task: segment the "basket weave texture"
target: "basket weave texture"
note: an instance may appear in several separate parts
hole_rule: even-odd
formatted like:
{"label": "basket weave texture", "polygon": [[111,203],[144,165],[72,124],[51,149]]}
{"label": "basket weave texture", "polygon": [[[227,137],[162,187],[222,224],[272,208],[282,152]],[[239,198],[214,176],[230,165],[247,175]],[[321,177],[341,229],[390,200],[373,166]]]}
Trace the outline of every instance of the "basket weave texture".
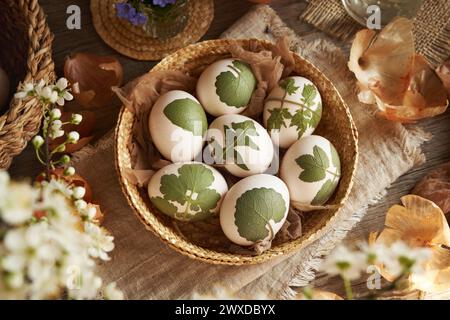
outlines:
{"label": "basket weave texture", "polygon": [[[303,220],[303,235],[298,239],[274,245],[271,249],[258,256],[233,253],[222,249],[221,245],[205,247],[198,243],[187,234],[181,234],[179,229],[175,227],[172,220],[157,211],[151,204],[145,191],[137,187],[127,180],[124,173],[126,169],[131,168],[131,158],[127,143],[131,142],[135,115],[123,107],[116,130],[116,141],[115,146],[116,166],[123,191],[129,203],[145,226],[159,238],[179,252],[192,258],[214,264],[240,265],[261,263],[280,256],[295,252],[318,239],[326,233],[340,213],[340,209],[326,210],[308,213]],[[348,108],[333,84],[313,65],[299,56],[295,55],[295,73],[308,78],[314,82],[321,92],[324,108],[322,120],[315,134],[321,135],[330,140],[339,152],[342,165],[342,176],[338,189],[328,204],[343,204],[350,193],[357,162],[358,151],[357,142],[357,131]],[[179,70],[189,74],[200,67],[208,65],[216,61],[230,56],[229,47],[234,41],[248,49],[250,42],[255,40],[212,40],[189,46],[176,52],[165,59],[155,67],[152,71],[171,70]],[[273,45],[268,41],[257,40],[266,49],[270,49]]]}
{"label": "basket weave texture", "polygon": [[[28,82],[40,80],[53,81],[55,77],[52,56],[52,46],[53,36],[46,22],[46,17],[37,0],[1,0],[0,21],[1,28],[0,37],[0,43],[6,44],[0,50],[0,64],[9,76],[11,84],[11,99],[20,82]],[[5,169],[9,167],[14,156],[22,152],[28,141],[39,132],[42,116],[42,111],[37,101],[33,99],[22,101],[12,99],[6,110],[0,110],[0,169]]]}

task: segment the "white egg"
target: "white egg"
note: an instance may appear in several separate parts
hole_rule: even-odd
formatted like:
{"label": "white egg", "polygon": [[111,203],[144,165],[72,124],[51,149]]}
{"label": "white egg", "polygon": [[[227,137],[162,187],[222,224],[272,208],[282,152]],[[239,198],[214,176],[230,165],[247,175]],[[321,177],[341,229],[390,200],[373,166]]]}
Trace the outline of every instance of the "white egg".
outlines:
{"label": "white egg", "polygon": [[272,90],[266,100],[263,117],[265,126],[269,132],[274,143],[282,148],[287,149],[300,138],[312,135],[321,120],[322,114],[322,101],[320,93],[316,86],[309,80],[302,77],[296,76],[294,77],[289,77],[280,81],[279,86]]}
{"label": "white egg", "polygon": [[174,162],[183,162],[190,161],[197,157],[201,152],[203,147],[205,133],[208,125],[206,115],[202,107],[196,98],[184,91],[175,90],[162,95],[155,103],[151,111],[149,119],[149,125],[151,137],[156,147],[165,158]]}
{"label": "white egg", "polygon": [[289,191],[283,181],[276,177],[271,175],[262,174],[249,177],[242,180],[235,184],[229,191],[225,197],[220,212],[220,221],[222,229],[229,240],[239,245],[245,246],[249,246],[264,240],[272,240],[284,224],[287,217],[290,203]]}
{"label": "white egg", "polygon": [[219,213],[220,208],[223,198],[229,189],[223,176],[215,169],[202,163],[193,162],[169,165],[158,171],[152,178],[148,187],[148,191],[150,199],[153,204],[158,210],[167,215],[178,220],[185,221],[197,221],[205,219]]}
{"label": "white egg", "polygon": [[252,175],[265,173],[272,163],[274,156],[274,149],[273,144],[266,130],[258,123],[252,119],[241,115],[226,115],[220,117],[213,121],[209,128],[206,136],[206,140],[208,144],[205,154],[205,163],[223,165],[232,174],[238,177],[246,177]]}
{"label": "white egg", "polygon": [[4,70],[0,67],[0,110],[7,104],[9,95],[10,85],[9,79],[8,76]]}
{"label": "white egg", "polygon": [[338,185],[341,175],[341,167],[339,155],[334,146],[326,139],[320,136],[313,135],[301,139],[294,144],[286,153],[282,161],[280,173],[281,178],[287,185],[290,192],[291,200],[303,205],[310,205],[317,206],[325,204],[334,193]]}
{"label": "white egg", "polygon": [[199,79],[197,85],[197,95],[201,103],[207,112],[215,117],[227,114],[237,114],[242,112],[247,108],[257,84],[257,81],[249,65],[242,61],[234,59],[226,59],[215,62],[204,70]]}

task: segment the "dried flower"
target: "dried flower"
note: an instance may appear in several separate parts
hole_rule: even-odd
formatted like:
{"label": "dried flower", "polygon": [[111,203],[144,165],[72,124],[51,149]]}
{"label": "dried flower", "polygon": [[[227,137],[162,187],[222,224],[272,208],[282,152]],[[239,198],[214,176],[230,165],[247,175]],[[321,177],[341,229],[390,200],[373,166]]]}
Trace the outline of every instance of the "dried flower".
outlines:
{"label": "dried flower", "polygon": [[[405,268],[413,259],[419,262],[409,270],[413,273],[409,280],[418,279],[430,279],[428,283],[411,282],[415,288],[426,288],[431,291],[439,291],[445,287],[448,288],[450,281],[450,251],[448,248],[450,245],[450,229],[443,213],[437,205],[430,201],[415,195],[409,195],[401,199],[403,206],[397,205],[390,208],[387,214],[385,223],[386,227],[376,239],[376,243],[393,246],[397,255],[402,258],[403,262],[393,261],[393,264],[385,264],[382,269],[382,275],[387,279],[391,281],[395,278],[398,273],[400,268]],[[431,258],[422,266],[419,265],[426,260],[427,251],[431,252]],[[406,244],[410,249],[402,245],[395,244],[400,240]]]}
{"label": "dried flower", "polygon": [[415,187],[411,193],[432,201],[441,208],[444,214],[450,213],[450,163],[447,163],[429,172]]}

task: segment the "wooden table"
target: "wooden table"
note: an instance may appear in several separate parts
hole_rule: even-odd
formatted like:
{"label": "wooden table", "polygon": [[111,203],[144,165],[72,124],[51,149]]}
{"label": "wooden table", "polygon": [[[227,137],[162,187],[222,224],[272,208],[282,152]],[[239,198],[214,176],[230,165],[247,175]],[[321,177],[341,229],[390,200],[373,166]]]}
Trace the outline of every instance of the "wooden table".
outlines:
{"label": "wooden table", "polygon": [[[82,29],[73,31],[66,29],[66,10],[68,6],[74,4],[72,0],[53,1],[49,0],[40,0],[48,16],[48,22],[55,36],[54,49],[54,57],[58,76],[63,76],[62,70],[65,58],[72,53],[80,51],[86,51],[99,54],[116,56],[124,66],[126,82],[148,71],[156,63],[152,62],[139,62],[122,56],[111,49],[100,39],[93,26],[89,6],[89,0],[78,0],[77,4],[82,8]],[[420,126],[434,135],[433,139],[424,145],[423,149],[427,157],[427,162],[423,165],[406,174],[393,184],[385,198],[381,200],[379,204],[370,208],[368,214],[349,234],[346,241],[353,242],[360,240],[367,239],[369,232],[382,229],[387,209],[392,205],[399,202],[399,198],[409,192],[420,178],[432,167],[450,161],[450,110],[445,114],[429,120],[421,121]],[[216,0],[215,20],[204,39],[213,39],[217,37],[250,9],[253,4],[243,0]],[[299,4],[299,0],[275,0],[271,5],[290,27],[300,35],[307,37],[324,36],[298,20],[298,16],[306,5],[305,3]],[[23,153],[14,160],[10,172],[14,178],[31,178],[37,175],[40,168],[34,156],[32,148],[28,147]],[[114,127],[120,107],[118,103],[96,111],[97,125],[95,132],[97,139]],[[338,279],[319,274],[313,285],[343,295],[342,283]],[[367,291],[365,281],[361,280],[355,283],[356,292],[363,294]],[[338,43],[344,48],[348,48],[348,44]]]}

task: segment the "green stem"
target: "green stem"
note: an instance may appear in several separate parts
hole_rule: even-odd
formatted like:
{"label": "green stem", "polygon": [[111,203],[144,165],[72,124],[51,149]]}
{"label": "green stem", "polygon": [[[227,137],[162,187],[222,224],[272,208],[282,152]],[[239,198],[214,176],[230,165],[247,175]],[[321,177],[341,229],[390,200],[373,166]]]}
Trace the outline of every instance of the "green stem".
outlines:
{"label": "green stem", "polygon": [[36,156],[38,160],[41,164],[45,166],[46,164],[46,163],[42,158],[40,154],[40,149],[38,148],[35,149],[36,155]]}
{"label": "green stem", "polygon": [[342,276],[343,281],[346,294],[348,300],[353,300],[353,291],[351,286],[351,282],[346,278]]}

